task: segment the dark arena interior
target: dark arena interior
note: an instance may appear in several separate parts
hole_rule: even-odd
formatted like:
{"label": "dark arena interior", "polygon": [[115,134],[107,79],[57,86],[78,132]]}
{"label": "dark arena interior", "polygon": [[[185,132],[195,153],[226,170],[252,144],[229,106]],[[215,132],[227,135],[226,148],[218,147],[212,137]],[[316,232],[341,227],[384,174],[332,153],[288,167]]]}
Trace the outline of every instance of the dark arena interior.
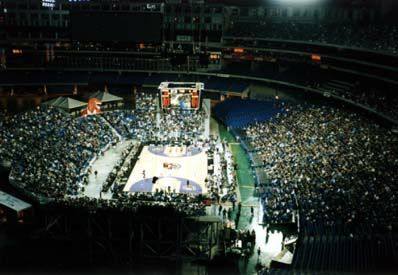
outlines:
{"label": "dark arena interior", "polygon": [[0,274],[80,274],[281,275],[398,274],[398,0],[16,0],[0,0]]}

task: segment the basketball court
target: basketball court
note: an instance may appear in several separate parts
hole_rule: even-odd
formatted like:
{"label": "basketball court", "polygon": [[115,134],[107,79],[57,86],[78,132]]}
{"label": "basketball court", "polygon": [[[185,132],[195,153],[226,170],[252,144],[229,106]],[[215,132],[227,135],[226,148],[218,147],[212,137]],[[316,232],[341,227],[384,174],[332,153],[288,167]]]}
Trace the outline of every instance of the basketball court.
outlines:
{"label": "basketball court", "polygon": [[200,194],[207,193],[207,189],[205,185],[205,180],[208,174],[208,158],[207,154],[202,148],[190,146],[162,146],[151,145],[144,146],[129,178],[125,186],[124,191],[129,192],[154,192],[162,190],[167,192]]}

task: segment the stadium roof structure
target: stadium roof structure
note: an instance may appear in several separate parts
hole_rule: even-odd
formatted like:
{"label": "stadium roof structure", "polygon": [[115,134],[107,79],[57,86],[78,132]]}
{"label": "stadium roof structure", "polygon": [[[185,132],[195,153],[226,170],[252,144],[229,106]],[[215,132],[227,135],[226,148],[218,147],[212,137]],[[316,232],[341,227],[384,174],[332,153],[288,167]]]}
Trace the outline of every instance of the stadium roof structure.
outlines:
{"label": "stadium roof structure", "polygon": [[102,103],[106,103],[113,102],[121,101],[124,99],[121,97],[119,97],[115,95],[109,93],[105,91],[97,91],[89,96],[89,98],[95,98],[99,99]]}
{"label": "stadium roof structure", "polygon": [[48,106],[51,106],[56,108],[60,108],[66,110],[73,110],[78,108],[82,108],[87,106],[87,103],[85,102],[79,101],[72,98],[66,97],[59,97],[45,102],[41,104]]}
{"label": "stadium roof structure", "polygon": [[22,211],[31,207],[32,205],[24,201],[0,190],[0,204],[5,206],[17,212],[18,212]]}

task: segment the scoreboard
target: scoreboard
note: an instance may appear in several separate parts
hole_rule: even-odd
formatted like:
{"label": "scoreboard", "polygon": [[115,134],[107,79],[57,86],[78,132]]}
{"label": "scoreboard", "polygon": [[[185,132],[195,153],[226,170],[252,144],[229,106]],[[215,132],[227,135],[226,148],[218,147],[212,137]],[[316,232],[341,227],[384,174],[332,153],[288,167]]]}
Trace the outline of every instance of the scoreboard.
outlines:
{"label": "scoreboard", "polygon": [[204,88],[204,83],[198,82],[163,82],[159,85],[159,89],[161,100],[161,105],[162,109],[174,109],[197,110],[200,108],[201,96],[201,92]]}

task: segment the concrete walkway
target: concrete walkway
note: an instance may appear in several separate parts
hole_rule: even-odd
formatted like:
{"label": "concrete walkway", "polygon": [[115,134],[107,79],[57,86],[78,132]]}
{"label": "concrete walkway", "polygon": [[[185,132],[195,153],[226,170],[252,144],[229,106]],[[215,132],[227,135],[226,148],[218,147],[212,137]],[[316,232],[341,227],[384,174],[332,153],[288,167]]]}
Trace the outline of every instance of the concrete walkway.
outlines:
{"label": "concrete walkway", "polygon": [[[99,198],[102,187],[111,171],[117,163],[122,157],[122,152],[134,141],[128,140],[124,140],[117,143],[116,146],[110,146],[103,156],[99,156],[93,163],[91,167],[91,171],[89,174],[89,179],[88,184],[89,185],[85,186],[84,196],[95,198]],[[112,195],[110,189],[107,193],[103,193],[101,198],[110,199]],[[95,175],[95,171],[99,172]]]}
{"label": "concrete walkway", "polygon": [[[268,227],[264,226],[262,223],[262,208],[259,197],[255,195],[254,179],[250,165],[249,159],[240,144],[222,125],[219,125],[220,133],[222,139],[228,141],[229,146],[233,154],[234,159],[238,165],[237,173],[238,187],[238,199],[242,204],[240,219],[236,227],[237,229],[245,231],[247,230],[256,232],[256,242],[253,250],[253,254],[248,257],[241,257],[239,261],[239,269],[241,274],[256,274],[256,265],[259,261],[264,266],[269,267],[273,257],[282,251],[282,246],[283,236],[281,231],[274,230],[271,232]],[[236,207],[232,214],[232,220],[235,220],[238,211]],[[254,212],[252,216],[251,212],[251,207],[253,207]],[[258,248],[260,248],[260,257],[257,253]]]}

